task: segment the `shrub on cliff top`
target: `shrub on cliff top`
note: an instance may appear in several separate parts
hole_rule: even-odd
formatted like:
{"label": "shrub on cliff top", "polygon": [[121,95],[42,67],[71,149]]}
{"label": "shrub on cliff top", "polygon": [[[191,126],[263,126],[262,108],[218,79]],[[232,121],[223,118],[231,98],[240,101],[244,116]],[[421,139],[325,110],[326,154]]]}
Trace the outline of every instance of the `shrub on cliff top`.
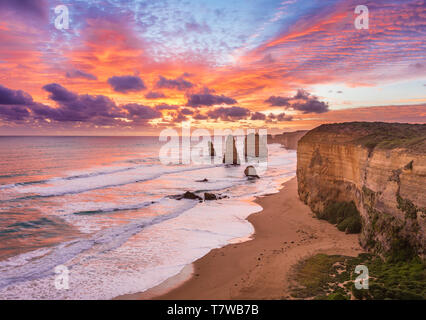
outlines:
{"label": "shrub on cliff top", "polygon": [[426,124],[420,124],[386,123],[380,122],[345,122],[347,123],[324,124],[308,132],[301,140],[302,141],[321,139],[321,141],[328,139],[334,143],[354,143],[366,147],[370,153],[377,149],[386,149],[403,148],[416,153],[422,153],[426,152]]}

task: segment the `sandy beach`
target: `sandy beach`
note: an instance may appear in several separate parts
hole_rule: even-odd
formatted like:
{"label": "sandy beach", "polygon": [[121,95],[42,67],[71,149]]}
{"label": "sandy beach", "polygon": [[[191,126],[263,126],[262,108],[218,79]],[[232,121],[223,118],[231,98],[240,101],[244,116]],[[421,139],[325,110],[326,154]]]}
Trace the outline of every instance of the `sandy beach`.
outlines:
{"label": "sandy beach", "polygon": [[180,274],[145,292],[122,296],[117,299],[271,299],[288,299],[291,282],[292,267],[301,260],[317,253],[340,254],[355,256],[363,251],[358,243],[358,234],[345,234],[329,223],[315,218],[309,207],[299,200],[297,192],[297,180],[294,178],[284,184],[279,193],[258,198],[255,202],[263,207],[263,211],[251,215],[248,219],[255,229],[252,240],[236,244],[231,244],[221,248],[213,250],[190,266],[186,267]]}

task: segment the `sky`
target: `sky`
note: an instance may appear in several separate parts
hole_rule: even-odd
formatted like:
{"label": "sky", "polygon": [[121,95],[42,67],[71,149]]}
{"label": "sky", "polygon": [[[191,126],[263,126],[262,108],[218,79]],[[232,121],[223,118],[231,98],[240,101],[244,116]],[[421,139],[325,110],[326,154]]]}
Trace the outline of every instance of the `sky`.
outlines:
{"label": "sky", "polygon": [[[323,123],[354,121],[374,121],[426,123],[426,0],[233,0],[154,0],[147,1],[125,0],[60,1],[48,0],[0,0],[0,135],[155,135],[165,128],[180,128],[183,122],[195,128],[266,128],[271,133],[313,128]],[[358,29],[354,21],[361,19],[354,9],[359,5],[368,7],[368,28]],[[54,9],[63,4],[68,10],[68,28],[61,28],[65,12]]]}

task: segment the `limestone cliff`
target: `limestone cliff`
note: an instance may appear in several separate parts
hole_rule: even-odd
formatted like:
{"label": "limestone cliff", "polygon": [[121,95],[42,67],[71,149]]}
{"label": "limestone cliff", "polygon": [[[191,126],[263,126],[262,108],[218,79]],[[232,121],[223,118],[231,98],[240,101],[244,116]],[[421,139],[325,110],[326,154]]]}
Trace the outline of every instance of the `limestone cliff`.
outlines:
{"label": "limestone cliff", "polygon": [[285,148],[290,149],[297,149],[297,144],[299,140],[300,139],[309,131],[307,130],[298,130],[300,131],[290,132],[284,132],[284,133],[273,136],[268,136],[268,143],[281,143]]}
{"label": "limestone cliff", "polygon": [[315,213],[319,214],[333,203],[353,201],[360,212],[362,225],[360,239],[362,246],[385,256],[398,250],[420,255],[424,257],[425,252],[426,210],[426,125],[354,122],[350,123],[322,125],[308,132],[298,143],[297,166],[298,190],[301,200],[310,206]]}

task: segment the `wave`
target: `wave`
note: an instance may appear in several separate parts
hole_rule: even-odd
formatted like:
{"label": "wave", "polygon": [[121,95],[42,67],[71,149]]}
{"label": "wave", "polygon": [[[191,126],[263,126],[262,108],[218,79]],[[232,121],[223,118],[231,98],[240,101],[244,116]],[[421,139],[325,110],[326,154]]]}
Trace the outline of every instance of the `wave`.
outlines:
{"label": "wave", "polygon": [[[144,165],[127,168],[91,173],[59,178],[54,178],[42,181],[12,184],[9,188],[16,188],[17,192],[31,194],[31,196],[20,197],[3,201],[1,202],[9,201],[24,200],[30,197],[31,199],[41,197],[53,197],[66,195],[83,193],[89,191],[107,188],[116,187],[157,179],[164,175],[179,173],[183,172],[200,170],[223,166],[223,164],[194,167],[184,167],[177,169],[164,170],[162,166],[148,166]],[[128,175],[119,175],[112,178],[111,175],[126,172],[143,168],[143,172],[133,172]],[[32,184],[44,184],[51,184],[47,186],[33,187]],[[96,179],[98,176],[109,175],[108,179]],[[61,185],[66,180],[66,184]]]}
{"label": "wave", "polygon": [[[43,248],[19,255],[0,262],[0,289],[17,283],[34,280],[47,277],[54,274],[54,268],[59,265],[65,264],[78,255],[88,250],[94,250],[98,253],[103,253],[118,248],[132,236],[140,232],[145,228],[176,217],[195,206],[198,203],[190,200],[180,202],[177,206],[176,210],[171,213],[151,218],[143,218],[128,224],[105,229],[98,232],[88,238],[74,240],[62,243],[52,248]],[[74,266],[71,263],[70,270]]]}
{"label": "wave", "polygon": [[125,206],[115,207],[102,209],[88,210],[73,212],[74,215],[91,215],[105,213],[115,212],[120,211],[135,210],[145,208],[149,206],[157,203],[161,201],[162,200],[158,201],[149,201],[141,203],[142,204],[137,204]]}
{"label": "wave", "polygon": [[55,182],[63,180],[64,181],[68,181],[77,179],[81,179],[100,176],[105,175],[118,173],[136,169],[139,167],[144,167],[141,165],[139,166],[129,167],[114,169],[98,171],[67,176],[65,177],[57,177],[49,179],[38,180],[22,182],[10,184],[0,185],[0,189],[5,189],[23,186],[38,184],[43,184]]}
{"label": "wave", "polygon": [[27,174],[7,174],[5,175],[0,175],[0,179],[12,178],[17,177],[27,176]]}

